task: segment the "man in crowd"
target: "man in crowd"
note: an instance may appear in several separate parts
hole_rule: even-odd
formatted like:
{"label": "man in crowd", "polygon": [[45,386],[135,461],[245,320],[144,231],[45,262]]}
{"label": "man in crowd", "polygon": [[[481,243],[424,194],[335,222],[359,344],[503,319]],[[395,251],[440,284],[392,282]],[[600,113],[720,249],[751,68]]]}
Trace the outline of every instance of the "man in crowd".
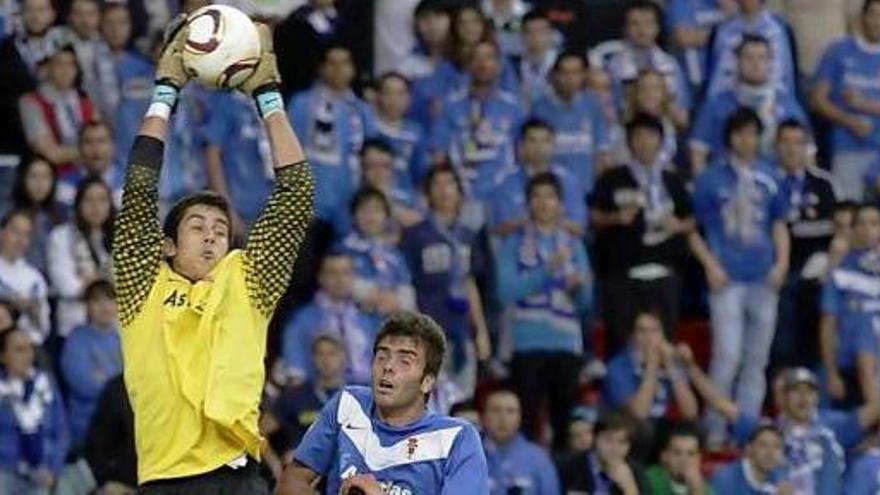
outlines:
{"label": "man in crowd", "polygon": [[792,487],[781,481],[783,469],[784,459],[782,434],[777,427],[770,424],[763,424],[754,431],[745,447],[744,454],[742,458],[723,466],[714,473],[711,481],[711,485],[715,493],[721,494],[754,495],[761,495],[769,493],[792,493]]}
{"label": "man in crowd", "polygon": [[74,202],[77,189],[82,181],[91,176],[99,176],[112,192],[114,205],[121,205],[124,170],[114,162],[115,150],[111,128],[103,121],[92,121],[84,124],[80,131],[79,144],[80,161],[72,172],[65,177],[59,178],[56,188],[56,199],[65,205],[72,206]]}
{"label": "man in crowd", "polygon": [[554,38],[553,27],[548,17],[539,9],[534,8],[523,16],[522,23],[523,53],[515,59],[515,68],[517,72],[521,89],[520,93],[524,105],[528,108],[539,98],[543,96],[549,89],[548,79],[558,53]]}
{"label": "man in crowd", "polygon": [[398,73],[393,72],[382,75],[377,83],[377,92],[375,104],[378,136],[384,139],[392,148],[394,157],[394,187],[413,195],[427,172],[428,165],[426,145],[426,133],[421,125],[407,117],[412,102],[410,82],[406,77]]}
{"label": "man in crowd", "polygon": [[664,434],[665,440],[660,452],[660,463],[648,469],[645,474],[652,495],[714,495],[713,491],[701,472],[701,452],[702,444],[700,431],[697,425],[687,422],[671,424],[668,431]]}

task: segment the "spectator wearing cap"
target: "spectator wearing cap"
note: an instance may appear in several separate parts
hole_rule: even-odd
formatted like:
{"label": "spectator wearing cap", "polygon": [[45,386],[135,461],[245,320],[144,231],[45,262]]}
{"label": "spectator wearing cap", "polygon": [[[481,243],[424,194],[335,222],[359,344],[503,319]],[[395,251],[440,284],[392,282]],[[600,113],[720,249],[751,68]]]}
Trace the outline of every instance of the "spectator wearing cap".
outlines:
{"label": "spectator wearing cap", "polygon": [[314,339],[311,346],[311,358],[314,376],[299,386],[283,388],[266,413],[272,416],[277,424],[277,430],[267,432],[272,440],[273,445],[283,451],[298,443],[306,431],[317,418],[325,403],[344,385],[347,365],[346,358],[345,343],[333,334],[321,334]]}
{"label": "spectator wearing cap", "polygon": [[385,226],[387,231],[383,233],[390,236],[398,233],[398,229],[412,226],[420,222],[423,217],[421,198],[413,187],[411,183],[401,183],[396,176],[395,166],[396,160],[393,149],[389,143],[381,138],[373,138],[366,140],[360,152],[361,188],[373,188],[381,192],[389,204],[390,210],[389,225]]}
{"label": "spectator wearing cap", "polygon": [[583,333],[582,320],[591,309],[592,297],[592,283],[586,251],[580,238],[573,235],[564,228],[562,221],[563,189],[557,177],[550,173],[541,173],[531,178],[525,188],[530,220],[524,227],[504,240],[498,256],[497,283],[499,300],[510,309],[513,353],[510,365],[512,385],[520,397],[528,398],[523,413],[526,435],[532,439],[539,438],[540,425],[539,420],[543,401],[548,399],[552,428],[555,433],[553,443],[555,450],[563,450],[566,442],[565,432],[570,412],[577,402],[577,386],[583,359]]}
{"label": "spectator wearing cap", "polygon": [[346,232],[344,224],[345,212],[357,184],[358,171],[357,154],[366,139],[376,134],[376,121],[372,109],[351,90],[355,71],[351,50],[341,45],[332,45],[323,52],[319,69],[319,77],[311,89],[295,94],[288,105],[288,112],[294,129],[301,140],[315,175],[316,191],[316,216],[320,219],[332,223],[338,236]]}
{"label": "spectator wearing cap", "polygon": [[859,201],[863,199],[865,171],[880,157],[880,89],[876,82],[876,75],[880,67],[880,0],[865,0],[860,17],[860,32],[835,42],[828,47],[817,68],[811,96],[813,108],[821,115],[830,121],[833,127],[831,132],[832,172],[839,181],[844,198]]}
{"label": "spectator wearing cap", "polygon": [[737,0],[671,0],[667,2],[665,13],[665,27],[669,32],[673,53],[677,58],[692,88],[700,89],[708,78],[706,62],[708,48],[714,27],[737,11]]}
{"label": "spectator wearing cap", "polygon": [[65,341],[60,360],[62,376],[67,386],[68,394],[67,406],[72,440],[75,445],[81,445],[85,438],[101,392],[108,381],[122,372],[122,357],[119,339],[115,291],[109,281],[97,280],[88,285],[83,295],[87,308],[88,322],[76,327]]}
{"label": "spectator wearing cap", "polygon": [[468,64],[470,79],[469,85],[455,92],[447,98],[442,113],[433,128],[429,149],[435,163],[447,158],[458,174],[462,176],[468,198],[480,201],[488,200],[494,193],[493,187],[498,174],[513,167],[515,137],[524,116],[515,95],[502,90],[498,86],[501,67],[500,52],[492,42],[483,41],[476,44]]}
{"label": "spectator wearing cap", "polygon": [[701,473],[701,434],[699,428],[695,423],[685,422],[680,422],[670,425],[668,431],[664,433],[664,439],[660,454],[659,464],[650,467],[645,474],[652,495],[711,495],[715,493]]}
{"label": "spectator wearing cap", "polygon": [[522,17],[522,27],[523,53],[514,57],[513,61],[518,77],[522,99],[526,103],[528,108],[549,90],[549,76],[558,54],[558,45],[555,41],[555,32],[549,18],[543,10],[534,7]]}
{"label": "spectator wearing cap", "polygon": [[559,181],[563,188],[564,220],[565,228],[575,235],[583,235],[587,221],[584,200],[585,195],[577,179],[564,168],[553,162],[554,150],[554,131],[546,122],[536,118],[530,118],[519,129],[518,147],[519,167],[508,171],[497,179],[493,197],[490,202],[490,223],[493,233],[505,236],[523,227],[528,221],[525,187],[531,177],[541,173],[552,173]]}
{"label": "spectator wearing cap", "polygon": [[577,406],[572,411],[568,427],[568,453],[575,454],[593,449],[595,428],[598,417],[598,412],[594,407],[586,406]]}
{"label": "spectator wearing cap", "polygon": [[611,412],[601,415],[596,425],[594,446],[592,450],[580,453],[574,456],[560,467],[560,478],[564,493],[605,493],[617,495],[634,495],[650,493],[642,470],[632,463],[629,457],[634,431],[633,419],[621,412]]}
{"label": "spectator wearing cap", "polygon": [[512,493],[519,493],[525,495],[558,495],[560,491],[556,470],[550,458],[541,446],[529,441],[520,433],[521,419],[520,399],[511,390],[500,389],[490,392],[486,399],[482,419],[484,430],[483,443],[489,470],[490,495],[506,495]]}
{"label": "spectator wearing cap", "polygon": [[766,5],[766,0],[738,0],[740,11],[717,26],[713,34],[708,53],[708,78],[707,94],[709,98],[733,87],[737,76],[737,59],[736,49],[747,35],[757,35],[767,40],[770,46],[770,85],[797,91],[797,71],[793,35],[786,21],[769,10]]}
{"label": "spectator wearing cap", "polygon": [[[863,390],[859,385],[857,360],[859,344],[866,341],[858,335],[873,335],[873,320],[876,306],[880,301],[873,288],[880,284],[880,259],[876,250],[880,242],[880,210],[875,205],[865,204],[857,208],[854,217],[852,245],[849,251],[839,264],[832,269],[822,289],[821,299],[820,350],[825,377],[824,391],[834,407],[853,407],[873,395],[864,396]],[[868,380],[863,382],[865,386],[876,387]],[[863,350],[870,355],[872,345]]]}
{"label": "spectator wearing cap", "polygon": [[780,292],[779,314],[771,358],[772,367],[811,366],[819,361],[818,348],[819,295],[822,281],[828,269],[828,250],[835,231],[833,216],[837,202],[836,187],[828,173],[809,164],[808,150],[810,138],[809,132],[802,123],[794,120],[786,120],[779,125],[776,132],[776,153],[783,176],[781,183],[782,194],[786,197],[788,205],[786,221],[791,241],[790,267],[786,281]]}
{"label": "spectator wearing cap", "polygon": [[72,207],[76,197],[76,193],[81,183],[91,176],[98,176],[112,192],[113,205],[117,207],[121,205],[122,188],[124,177],[124,167],[115,163],[115,150],[112,131],[109,125],[103,121],[86,122],[81,129],[78,144],[80,152],[80,160],[72,173],[58,180],[55,197],[61,203],[68,207]]}
{"label": "spectator wearing cap", "polygon": [[698,173],[709,163],[723,155],[725,144],[723,132],[726,120],[741,107],[751,108],[758,114],[763,125],[761,139],[761,155],[767,160],[773,155],[777,129],[780,123],[787,120],[794,120],[807,127],[808,119],[791,86],[780,86],[771,80],[772,45],[765,37],[746,34],[736,48],[736,77],[731,87],[708,96],[697,115],[690,139],[691,166]]}
{"label": "spectator wearing cap", "polygon": [[48,298],[48,288],[45,280],[40,272],[24,259],[33,234],[34,225],[32,217],[25,210],[13,210],[4,216],[0,224],[0,297],[11,302],[20,315],[16,325],[30,337],[33,343],[39,345],[48,337],[50,330],[50,312]]}
{"label": "spectator wearing cap", "polygon": [[769,493],[785,493],[785,489],[791,493],[792,487],[783,482],[784,464],[783,441],[782,433],[773,424],[762,424],[751,436],[745,447],[742,458],[726,465],[716,471],[711,480],[711,486],[715,493],[722,494],[753,495],[761,495]]}
{"label": "spectator wearing cap", "polygon": [[[658,42],[662,25],[663,12],[660,6],[649,0],[639,0],[628,3],[624,16],[624,40],[618,49],[608,48],[613,52],[607,58],[603,68],[607,71],[611,78],[612,90],[619,107],[625,100],[626,86],[635,81],[640,73],[647,70],[657,71],[665,77],[669,91],[673,94],[676,104],[682,108],[689,110],[692,105],[690,86],[680,66],[675,58],[661,48]],[[603,49],[602,44],[593,51],[600,54]]]}
{"label": "spectator wearing cap", "polygon": [[366,311],[383,318],[399,311],[410,310],[415,307],[415,294],[407,264],[401,252],[387,239],[391,218],[391,206],[384,194],[377,189],[366,187],[356,192],[352,201],[352,215],[354,219],[354,228],[340,243],[339,249],[351,258],[354,266],[353,298]]}
{"label": "spectator wearing cap", "polygon": [[[725,127],[726,142],[731,152],[723,160],[708,168],[696,180],[693,198],[694,210],[704,232],[706,243],[696,233],[691,236],[692,246],[705,271],[710,290],[709,299],[712,335],[711,377],[725,394],[734,394],[737,404],[745,413],[755,415],[759,413],[766,389],[765,373],[777,320],[778,292],[786,277],[789,264],[789,237],[785,222],[787,210],[786,201],[780,190],[778,170],[769,167],[759,159],[758,148],[762,127],[761,120],[753,110],[744,108],[734,113],[727,121]],[[724,439],[723,420],[718,414],[710,413],[707,417],[711,444]]]}
{"label": "spectator wearing cap", "polygon": [[598,277],[609,355],[613,355],[625,345],[634,321],[633,308],[647,306],[659,308],[664,333],[668,336],[674,335],[678,321],[678,312],[681,282],[677,274],[687,254],[687,236],[695,228],[691,199],[680,176],[665,166],[660,157],[664,131],[662,123],[656,117],[637,113],[627,125],[627,139],[632,159],[623,166],[612,169],[598,179],[589,200],[591,224],[596,233],[594,259]]}
{"label": "spectator wearing cap", "polygon": [[546,122],[555,130],[555,154],[554,161],[563,167],[578,180],[583,190],[588,192],[592,190],[595,177],[601,174],[608,165],[607,153],[610,147],[609,132],[609,124],[604,115],[602,104],[596,94],[586,88],[587,61],[582,53],[564,52],[556,58],[550,76],[551,87],[544,96],[536,101],[532,107],[532,114]]}
{"label": "spectator wearing cap", "polygon": [[25,330],[13,327],[0,333],[0,493],[9,494],[48,495],[57,481],[64,465],[70,443],[62,397],[56,385],[49,374],[35,366],[35,351],[30,337]]}
{"label": "spectator wearing cap", "polygon": [[[428,164],[426,131],[421,125],[407,116],[412,106],[411,82],[400,73],[390,72],[381,76],[377,83],[377,93],[375,103],[378,136],[390,146],[393,157],[393,184],[395,189],[403,191],[408,195],[415,195],[417,187],[422,181],[427,172]],[[363,164],[366,141],[361,150],[361,159]]]}
{"label": "spectator wearing cap", "polygon": [[323,257],[318,278],[319,289],[310,303],[296,312],[284,327],[283,334],[282,361],[287,384],[293,386],[301,384],[315,377],[315,370],[309,353],[315,339],[322,334],[330,334],[343,341],[347,366],[346,373],[346,383],[357,384],[369,383],[373,339],[378,328],[378,322],[375,317],[366,313],[359,308],[354,299],[354,283],[355,273],[353,259],[346,253],[334,250]]}

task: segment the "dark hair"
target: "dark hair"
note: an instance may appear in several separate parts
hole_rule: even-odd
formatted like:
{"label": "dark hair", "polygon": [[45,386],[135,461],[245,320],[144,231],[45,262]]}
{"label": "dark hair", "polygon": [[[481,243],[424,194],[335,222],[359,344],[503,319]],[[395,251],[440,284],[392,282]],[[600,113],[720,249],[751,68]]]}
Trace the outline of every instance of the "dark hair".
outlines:
{"label": "dark hair", "polygon": [[[0,298],[0,307],[6,308],[10,315],[12,322],[12,326],[14,327],[17,321],[20,316],[19,310],[9,300]],[[0,328],[0,332],[8,329],[6,328]]]}
{"label": "dark hair", "polygon": [[352,259],[348,252],[339,247],[332,247],[321,256],[320,262],[319,269],[323,269],[330,260],[343,258],[350,260]]}
{"label": "dark hair", "polygon": [[595,426],[594,433],[596,437],[605,432],[611,432],[624,431],[628,439],[632,441],[636,427],[636,420],[628,413],[624,410],[614,410],[601,413]]}
{"label": "dark hair", "polygon": [[[82,144],[85,134],[89,131],[96,128],[101,128],[106,129],[110,135],[112,140],[112,132],[111,128],[107,122],[100,120],[91,120],[84,123],[80,129],[78,137],[79,144]],[[86,1],[97,1],[95,0],[83,0]]]}
{"label": "dark hair", "polygon": [[785,438],[781,430],[771,421],[764,419],[759,422],[759,423],[755,429],[748,438],[747,443],[751,443],[758,439],[763,433],[771,433],[777,436],[781,440]]}
{"label": "dark hair", "polygon": [[549,18],[546,13],[542,9],[538,8],[533,8],[524,15],[521,20],[521,24],[523,27],[527,24],[534,21],[543,21],[550,22]]}
{"label": "dark hair", "polygon": [[101,279],[97,279],[85,287],[83,294],[83,300],[87,301],[102,297],[112,299],[116,299],[116,292],[114,286],[109,280]]}
{"label": "dark hair", "polygon": [[880,205],[872,202],[863,202],[854,204],[853,209],[853,223],[859,215],[859,214],[866,210],[871,210],[875,211],[880,212]]}
{"label": "dark hair", "polygon": [[530,117],[521,125],[518,136],[520,140],[524,140],[527,135],[529,131],[537,129],[545,130],[553,134],[554,130],[552,126],[544,120],[537,117]]}
{"label": "dark hair", "polygon": [[525,191],[526,193],[527,202],[530,201],[537,188],[543,186],[549,186],[554,189],[557,196],[561,199],[563,196],[563,191],[561,183],[556,175],[551,172],[543,172],[537,174],[530,178],[526,185]]}
{"label": "dark hair", "polygon": [[663,19],[663,10],[656,2],[649,0],[636,0],[629,2],[624,11],[624,20],[632,13],[638,11],[649,11],[653,13],[658,24],[662,29]]}
{"label": "dark hair", "polygon": [[430,189],[435,179],[442,174],[448,174],[452,176],[459,192],[463,197],[464,193],[464,186],[462,181],[457,172],[448,162],[444,161],[431,167],[428,171],[423,181],[423,189],[426,196],[430,196]]}
{"label": "dark hair", "polygon": [[320,54],[319,60],[321,65],[327,63],[330,53],[336,50],[344,50],[349,56],[351,59],[353,65],[354,63],[354,56],[352,51],[350,47],[342,43],[338,42],[333,42],[324,47]]}
{"label": "dark hair", "polygon": [[860,206],[858,203],[852,200],[848,199],[844,199],[836,202],[833,209],[835,213],[842,211],[847,211],[852,214],[854,214],[856,209]]}
{"label": "dark hair", "polygon": [[644,112],[637,112],[625,123],[625,130],[628,144],[630,143],[634,135],[637,130],[647,130],[652,131],[658,135],[662,139],[664,135],[664,128],[661,120],[654,116]]}
{"label": "dark hair", "polygon": [[384,193],[375,187],[369,186],[365,186],[356,191],[352,198],[350,206],[350,211],[353,216],[362,205],[371,200],[379,200],[385,212],[387,217],[391,217],[391,205]]}
{"label": "dark hair", "polygon": [[395,71],[390,71],[382,74],[376,81],[375,86],[377,90],[381,90],[382,86],[388,81],[391,80],[396,79],[404,83],[407,89],[407,90],[411,90],[411,81],[406,76],[399,72]]}
{"label": "dark hair", "polygon": [[423,376],[429,375],[438,377],[442,368],[446,350],[446,338],[443,330],[430,316],[414,311],[404,311],[393,314],[383,322],[374,341],[373,352],[374,356],[383,340],[390,337],[404,337],[413,339],[422,345],[425,351],[425,364]]}
{"label": "dark hair", "polygon": [[344,349],[344,343],[337,336],[327,333],[323,333],[318,335],[312,340],[310,348],[311,353],[315,352],[320,344],[325,343],[329,343],[341,349]]}
{"label": "dark hair", "polygon": [[880,0],[865,0],[862,6],[861,11],[861,15],[865,15],[869,9],[873,4],[880,4]]}
{"label": "dark hair", "polygon": [[449,416],[454,416],[463,412],[470,411],[478,411],[477,404],[471,399],[455,403],[450,409]]}
{"label": "dark hair", "polygon": [[589,63],[587,58],[583,53],[579,51],[568,50],[560,53],[556,58],[553,64],[552,68],[552,72],[557,72],[561,67],[562,63],[564,63],[566,59],[573,58],[581,62],[584,68],[589,68]]}
{"label": "dark hair", "polygon": [[674,438],[692,438],[696,440],[699,450],[702,450],[703,442],[703,434],[698,424],[691,421],[679,421],[672,424],[669,428],[665,429],[661,444],[661,451],[665,450],[669,448]]}
{"label": "dark hair", "polygon": [[[79,184],[75,197],[74,204],[74,224],[84,239],[89,240],[90,236],[90,229],[83,218],[80,212],[80,207],[85,197],[86,192],[93,186],[97,186],[102,188],[106,191],[109,203],[109,209],[108,216],[101,226],[102,240],[102,244],[105,250],[109,252],[111,248],[111,244],[113,229],[115,218],[115,207],[113,203],[113,194],[111,188],[105,183],[101,177],[93,175],[88,177]],[[100,263],[98,254],[94,249],[91,243],[87,242],[92,259],[96,264]]]}
{"label": "dark hair", "polygon": [[[56,169],[49,160],[42,156],[38,155],[33,155],[30,159],[25,161],[18,167],[12,192],[12,197],[13,203],[16,207],[27,209],[33,212],[40,211],[45,212],[53,224],[60,223],[64,218],[64,211],[55,199],[58,178]],[[52,180],[52,184],[46,198],[38,202],[33,200],[28,193],[26,183],[26,178],[31,169],[39,163],[43,163],[49,168]]]}
{"label": "dark hair", "polygon": [[740,106],[726,119],[724,129],[725,145],[730,148],[732,135],[749,127],[754,127],[758,135],[763,134],[764,126],[758,114],[752,109],[748,107]]}
{"label": "dark hair", "polygon": [[[212,191],[200,191],[185,196],[174,204],[166,216],[163,225],[163,235],[176,243],[179,225],[189,208],[195,206],[200,205],[219,209],[225,216],[228,222],[230,219],[230,206],[226,199]],[[227,230],[230,243],[232,239],[232,228]]]}
{"label": "dark hair", "polygon": [[807,129],[805,125],[799,121],[793,118],[789,118],[782,121],[778,126],[776,130],[776,139],[779,140],[782,135],[784,131],[791,130],[799,130],[807,134]]}
{"label": "dark hair", "polygon": [[423,15],[432,13],[449,14],[449,7],[448,2],[438,0],[421,0],[414,10],[413,18],[417,18]]}
{"label": "dark hair", "polygon": [[33,215],[29,210],[23,208],[17,207],[10,210],[4,214],[0,220],[0,229],[4,229],[11,222],[14,217],[21,216],[26,218],[33,224],[34,220]]}
{"label": "dark hair", "polygon": [[364,141],[359,151],[359,155],[362,159],[369,149],[374,149],[385,153],[394,156],[394,151],[390,143],[385,139],[381,137],[372,137],[374,138],[369,138]]}
{"label": "dark hair", "polygon": [[752,44],[761,44],[770,49],[770,44],[769,40],[765,37],[760,35],[754,34],[744,34],[740,42],[735,49],[734,53],[737,57],[741,56],[742,52],[747,45]]}

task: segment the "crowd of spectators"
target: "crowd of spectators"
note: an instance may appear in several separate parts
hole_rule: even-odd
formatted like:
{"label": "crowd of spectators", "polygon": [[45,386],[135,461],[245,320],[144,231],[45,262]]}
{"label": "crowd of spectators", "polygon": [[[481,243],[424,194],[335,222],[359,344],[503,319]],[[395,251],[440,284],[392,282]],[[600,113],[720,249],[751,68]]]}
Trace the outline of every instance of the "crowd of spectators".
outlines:
{"label": "crowd of spectators", "polygon": [[[263,474],[271,481],[327,400],[344,384],[369,384],[372,341],[382,319],[398,310],[417,309],[439,321],[450,347],[430,408],[472,420],[482,432],[493,494],[875,494],[880,488],[880,43],[880,0],[278,0],[228,2],[272,25],[290,118],[316,177],[316,216],[288,293],[273,320],[263,414]],[[120,203],[127,155],[151,95],[155,51],[168,20],[206,4],[205,0],[0,0],[0,350],[0,494],[132,494],[137,486],[130,408],[124,384],[110,252],[115,212]],[[159,195],[162,213],[188,192],[212,189],[231,203],[233,238],[242,244],[273,187],[271,156],[260,117],[246,96],[191,83],[182,91],[165,152]]]}

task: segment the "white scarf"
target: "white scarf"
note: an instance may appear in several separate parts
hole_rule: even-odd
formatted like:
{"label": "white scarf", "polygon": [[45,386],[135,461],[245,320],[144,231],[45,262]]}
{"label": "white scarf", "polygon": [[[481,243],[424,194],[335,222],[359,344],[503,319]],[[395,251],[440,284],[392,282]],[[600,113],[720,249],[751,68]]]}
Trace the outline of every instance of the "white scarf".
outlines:
{"label": "white scarf", "polygon": [[[54,398],[50,382],[46,373],[32,370],[26,380],[9,376],[0,379],[0,403],[9,401],[19,429],[25,434],[32,434],[37,432],[42,424],[47,411]],[[33,391],[25,398],[26,381],[33,381]]]}

